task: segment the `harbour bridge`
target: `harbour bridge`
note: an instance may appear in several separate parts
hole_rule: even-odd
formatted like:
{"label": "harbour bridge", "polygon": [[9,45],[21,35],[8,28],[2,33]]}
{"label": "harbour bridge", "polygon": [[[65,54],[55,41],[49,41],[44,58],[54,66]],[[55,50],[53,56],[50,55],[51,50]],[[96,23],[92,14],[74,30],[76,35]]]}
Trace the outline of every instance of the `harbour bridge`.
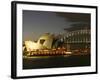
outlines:
{"label": "harbour bridge", "polygon": [[91,38],[91,33],[90,29],[85,29],[81,30],[69,31],[67,31],[63,34],[63,38],[65,46],[65,48],[66,46],[68,50],[68,48],[73,49],[83,49],[88,48],[89,49],[90,48]]}
{"label": "harbour bridge", "polygon": [[75,30],[77,31],[66,32],[63,36],[65,44],[66,43],[90,43],[90,37],[91,39],[90,34],[91,33],[90,30]]}

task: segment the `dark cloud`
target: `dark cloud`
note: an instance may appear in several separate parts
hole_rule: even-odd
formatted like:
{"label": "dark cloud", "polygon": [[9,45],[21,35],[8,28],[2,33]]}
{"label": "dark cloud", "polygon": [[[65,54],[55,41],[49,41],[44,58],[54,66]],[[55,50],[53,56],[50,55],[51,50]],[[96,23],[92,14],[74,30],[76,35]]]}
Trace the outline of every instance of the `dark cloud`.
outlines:
{"label": "dark cloud", "polygon": [[76,24],[72,24],[70,28],[64,28],[64,30],[70,31],[79,30],[86,29],[90,29],[90,25],[88,24],[81,24],[83,23],[79,24],[80,23]]}
{"label": "dark cloud", "polygon": [[84,14],[86,13],[56,13],[58,16],[66,18],[66,20],[69,20],[71,22],[83,22],[90,23],[90,14],[86,14],[88,13]]}
{"label": "dark cloud", "polygon": [[82,13],[63,13],[59,12],[61,13],[57,13],[56,12],[57,16],[65,18],[68,23],[69,21],[70,26],[69,27],[65,27],[64,30],[72,31],[73,30],[86,29],[84,28],[90,29],[90,24],[91,18],[90,20],[91,16],[90,18],[91,15],[90,14]]}

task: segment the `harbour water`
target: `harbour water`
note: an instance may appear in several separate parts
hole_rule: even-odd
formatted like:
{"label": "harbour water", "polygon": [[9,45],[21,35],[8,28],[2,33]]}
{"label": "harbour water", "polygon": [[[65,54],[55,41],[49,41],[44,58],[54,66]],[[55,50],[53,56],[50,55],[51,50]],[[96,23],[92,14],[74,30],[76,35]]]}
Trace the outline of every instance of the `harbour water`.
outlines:
{"label": "harbour water", "polygon": [[47,68],[51,68],[66,67],[75,67],[86,66],[90,66],[91,64],[90,54],[86,55],[73,55],[69,56],[69,55],[64,56],[58,55],[60,56],[39,56],[27,57],[23,57],[23,69],[34,69]]}

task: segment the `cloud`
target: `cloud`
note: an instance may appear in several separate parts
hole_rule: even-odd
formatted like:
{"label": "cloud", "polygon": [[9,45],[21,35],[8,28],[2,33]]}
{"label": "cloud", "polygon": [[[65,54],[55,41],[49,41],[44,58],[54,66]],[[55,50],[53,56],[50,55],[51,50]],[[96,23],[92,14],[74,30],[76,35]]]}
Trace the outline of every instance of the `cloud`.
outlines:
{"label": "cloud", "polygon": [[56,13],[58,16],[66,18],[66,20],[68,20],[70,22],[85,22],[90,23],[90,14],[84,13]]}

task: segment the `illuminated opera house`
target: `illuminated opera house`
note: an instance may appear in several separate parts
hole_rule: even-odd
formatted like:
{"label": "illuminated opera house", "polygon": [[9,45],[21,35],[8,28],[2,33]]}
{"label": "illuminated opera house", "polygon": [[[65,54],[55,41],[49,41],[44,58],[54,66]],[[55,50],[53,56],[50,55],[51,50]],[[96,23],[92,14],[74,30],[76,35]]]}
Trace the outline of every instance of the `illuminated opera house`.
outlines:
{"label": "illuminated opera house", "polygon": [[[61,46],[62,43],[61,42],[58,38],[59,37],[55,38],[55,36],[53,34],[47,33],[45,34],[44,34],[39,38],[37,42],[29,41],[25,41],[24,44],[26,46],[23,47],[24,53],[25,51],[28,52],[28,55],[63,55],[67,53],[68,54],[70,54],[70,52],[67,52],[66,48],[62,47]],[[26,52],[25,54],[27,54]]]}
{"label": "illuminated opera house", "polygon": [[90,36],[91,34],[90,29],[84,28],[85,29],[73,30],[65,30],[65,33],[56,35],[56,37],[54,34],[46,33],[41,36],[40,37],[37,41],[38,42],[30,41],[24,41],[23,51],[24,55],[33,55],[31,56],[35,55],[33,56],[40,55],[63,55],[75,53],[90,53],[90,49],[91,41],[90,43],[91,39]]}
{"label": "illuminated opera house", "polygon": [[28,51],[30,51],[38,49],[51,49],[53,40],[53,35],[52,35],[48,33],[47,33],[43,35],[38,39],[38,41],[37,42],[29,41],[25,41],[25,44]]}

